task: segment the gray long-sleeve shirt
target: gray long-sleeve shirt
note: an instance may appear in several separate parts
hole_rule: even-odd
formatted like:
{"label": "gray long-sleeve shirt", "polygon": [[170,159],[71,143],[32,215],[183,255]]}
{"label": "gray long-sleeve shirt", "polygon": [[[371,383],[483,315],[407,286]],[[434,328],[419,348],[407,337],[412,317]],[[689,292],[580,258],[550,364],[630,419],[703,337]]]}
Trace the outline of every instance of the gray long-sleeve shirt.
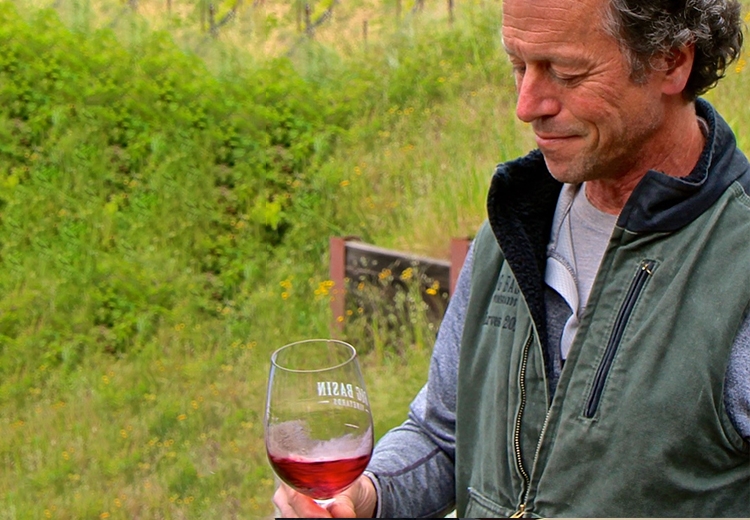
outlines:
{"label": "gray long-sleeve shirt", "polygon": [[[473,253],[470,249],[439,331],[434,349],[427,383],[412,402],[407,420],[400,426],[387,433],[377,445],[367,473],[372,478],[378,493],[377,517],[431,517],[444,515],[455,506],[455,479],[454,475],[456,399],[459,351],[469,296]],[[750,441],[750,317],[746,317],[733,346],[726,374],[725,401],[727,412],[734,425],[743,438]]]}

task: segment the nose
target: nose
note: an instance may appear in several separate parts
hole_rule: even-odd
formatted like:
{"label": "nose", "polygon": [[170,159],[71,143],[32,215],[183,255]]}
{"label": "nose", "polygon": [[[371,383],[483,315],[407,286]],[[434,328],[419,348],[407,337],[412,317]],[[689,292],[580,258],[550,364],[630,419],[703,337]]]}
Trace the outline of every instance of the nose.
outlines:
{"label": "nose", "polygon": [[555,86],[545,72],[538,67],[528,66],[522,75],[518,76],[516,80],[517,98],[516,115],[523,122],[530,123],[538,119],[556,115],[560,110],[561,106],[557,96]]}

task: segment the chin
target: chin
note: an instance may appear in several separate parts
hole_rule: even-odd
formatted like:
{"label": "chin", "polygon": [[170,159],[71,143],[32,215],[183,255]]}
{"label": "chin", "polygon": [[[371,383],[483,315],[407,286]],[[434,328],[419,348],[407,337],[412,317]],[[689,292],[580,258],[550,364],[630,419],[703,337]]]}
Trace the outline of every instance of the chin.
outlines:
{"label": "chin", "polygon": [[563,183],[578,184],[584,181],[576,168],[572,168],[570,164],[551,161],[545,156],[545,162],[548,170],[553,178]]}

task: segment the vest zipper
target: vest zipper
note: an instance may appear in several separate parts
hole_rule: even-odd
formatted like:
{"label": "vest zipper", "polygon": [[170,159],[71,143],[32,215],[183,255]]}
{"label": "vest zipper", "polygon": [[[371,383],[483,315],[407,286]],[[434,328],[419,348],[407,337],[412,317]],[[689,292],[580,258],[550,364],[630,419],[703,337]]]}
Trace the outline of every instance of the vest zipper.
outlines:
{"label": "vest zipper", "polygon": [[[545,418],[535,451],[533,462],[535,466],[538,459],[542,445],[542,441],[546,431],[551,413],[551,405],[546,414]],[[529,480],[523,495],[523,500],[518,509],[510,518],[523,518],[527,505],[528,498],[530,490],[530,480]]]}
{"label": "vest zipper", "polygon": [[521,504],[516,512],[512,514],[509,518],[523,518],[526,506],[524,502],[523,504]]}
{"label": "vest zipper", "polygon": [[596,372],[593,385],[586,404],[584,414],[585,418],[593,418],[598,408],[605,383],[624,332],[625,328],[639,296],[648,278],[653,272],[656,262],[652,260],[643,260],[629,288],[624,302],[618,314],[605,350],[604,356]]}
{"label": "vest zipper", "polygon": [[526,403],[526,390],[525,379],[528,361],[528,354],[533,341],[534,334],[532,330],[523,348],[519,378],[520,401],[518,413],[517,413],[514,427],[513,442],[515,458],[517,467],[524,481],[523,493],[524,501],[519,507],[519,510],[510,518],[517,518],[522,517],[525,507],[525,501],[530,483],[530,477],[524,466],[523,461],[520,442],[522,417]]}

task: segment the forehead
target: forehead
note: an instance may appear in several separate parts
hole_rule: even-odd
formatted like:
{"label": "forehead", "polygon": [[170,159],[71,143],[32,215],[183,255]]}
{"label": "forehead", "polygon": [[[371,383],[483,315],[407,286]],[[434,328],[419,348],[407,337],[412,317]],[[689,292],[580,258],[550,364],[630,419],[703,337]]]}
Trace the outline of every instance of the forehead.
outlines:
{"label": "forehead", "polygon": [[591,51],[591,45],[597,46],[610,38],[604,32],[604,16],[607,0],[503,0],[503,19],[502,28],[503,40],[507,50],[512,53],[533,52],[534,50],[553,49],[557,52],[574,54],[583,50]]}

